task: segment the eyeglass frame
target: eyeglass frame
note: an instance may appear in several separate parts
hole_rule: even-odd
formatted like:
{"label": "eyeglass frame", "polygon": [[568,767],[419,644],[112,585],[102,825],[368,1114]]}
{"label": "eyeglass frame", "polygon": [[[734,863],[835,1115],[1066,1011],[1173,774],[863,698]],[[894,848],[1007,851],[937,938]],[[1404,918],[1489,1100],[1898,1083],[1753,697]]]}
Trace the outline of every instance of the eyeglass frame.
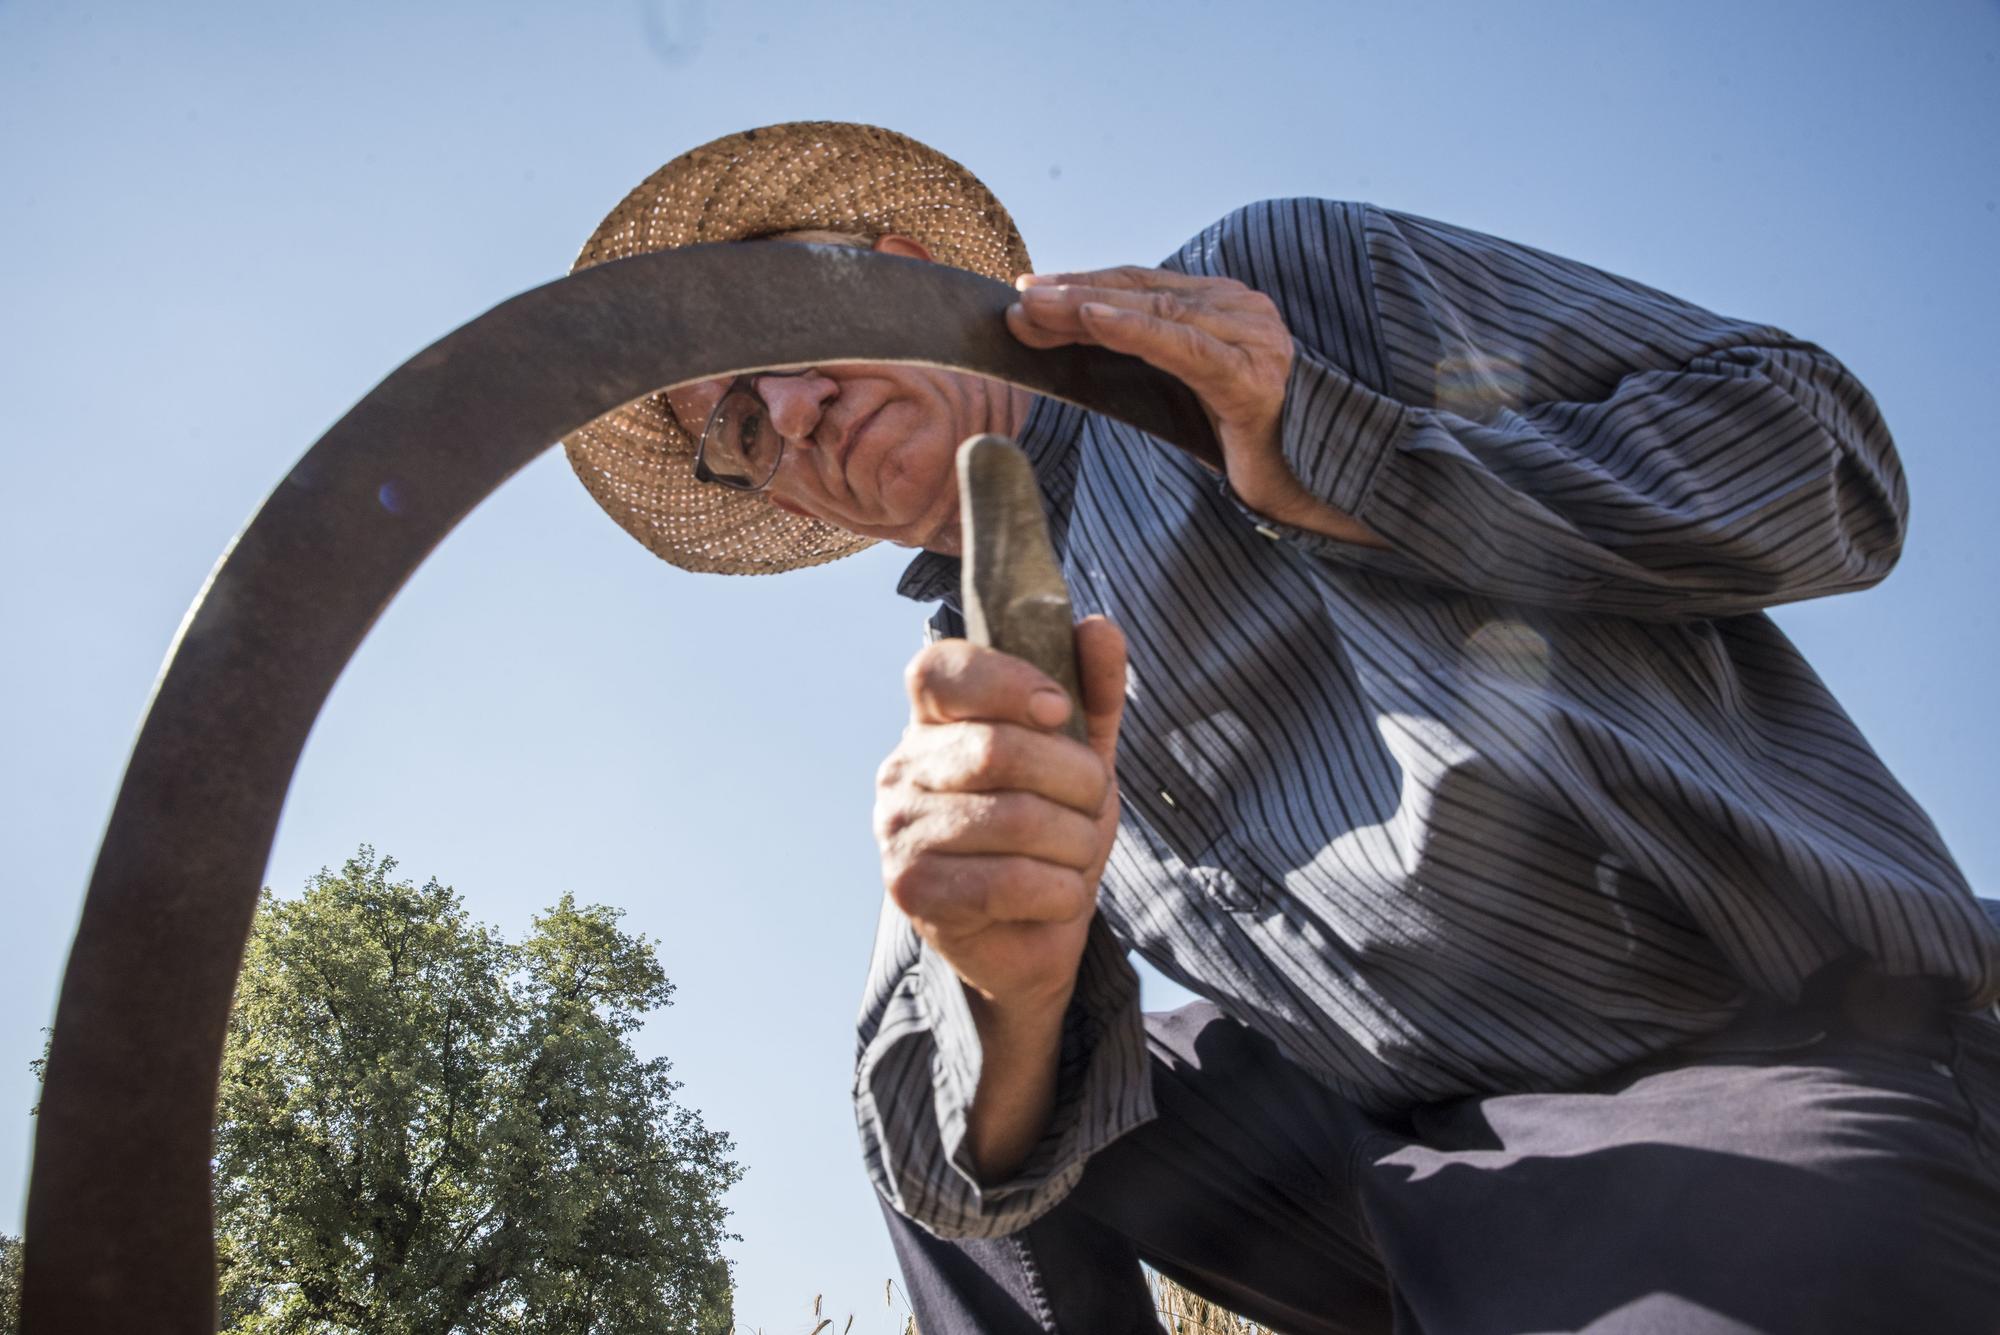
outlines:
{"label": "eyeglass frame", "polygon": [[696,444],[693,466],[695,480],[715,484],[743,494],[754,494],[768,488],[775,479],[789,441],[772,427],[779,440],[779,448],[768,473],[762,481],[746,486],[708,468],[706,460],[708,447],[730,399],[740,392],[749,394],[761,405],[767,417],[772,410],[755,383],[764,378],[787,378],[816,374],[817,366],[786,370],[761,370],[740,374],[732,380],[709,413]]}

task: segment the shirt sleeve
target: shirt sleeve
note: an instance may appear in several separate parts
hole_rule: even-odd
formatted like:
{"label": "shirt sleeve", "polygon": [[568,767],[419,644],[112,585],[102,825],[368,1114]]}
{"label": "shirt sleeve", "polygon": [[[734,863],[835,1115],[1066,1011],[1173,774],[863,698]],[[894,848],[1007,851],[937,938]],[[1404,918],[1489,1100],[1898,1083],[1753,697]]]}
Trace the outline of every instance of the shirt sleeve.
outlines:
{"label": "shirt sleeve", "polygon": [[1074,1187],[1091,1155],[1154,1115],[1136,972],[1101,916],[1093,918],[1063,1032],[1054,1112],[1048,1130],[1012,1178],[983,1188],[976,1179],[966,1141],[966,1119],[982,1070],[980,1041],[962,983],[948,963],[923,944],[906,917],[885,898],[860,1022],[854,1100],[864,1160],[875,1187],[893,1207],[940,1237],[990,1237],[1015,1232],[1055,1206]]}
{"label": "shirt sleeve", "polygon": [[1233,276],[1273,296],[1297,342],[1281,432],[1286,458],[1314,494],[1366,524],[1391,544],[1386,553],[1289,529],[1286,536],[1325,559],[1536,606],[1654,618],[1723,616],[1876,583],[1899,556],[1907,510],[1906,484],[1889,434],[1869,393],[1831,355],[1778,329],[1727,318],[1585,265],[1473,232],[1360,204],[1278,199],[1237,211],[1191,242],[1168,267]]}

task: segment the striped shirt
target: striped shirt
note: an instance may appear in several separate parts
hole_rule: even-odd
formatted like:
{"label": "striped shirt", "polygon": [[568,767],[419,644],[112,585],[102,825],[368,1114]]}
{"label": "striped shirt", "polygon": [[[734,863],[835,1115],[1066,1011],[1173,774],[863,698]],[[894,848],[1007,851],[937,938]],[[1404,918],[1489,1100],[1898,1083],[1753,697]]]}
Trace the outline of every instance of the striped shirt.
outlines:
{"label": "striped shirt", "polygon": [[[1192,239],[1165,268],[1238,278],[1274,298],[1297,342],[1282,424],[1284,454],[1308,487],[1388,540],[1381,552],[1264,522],[1187,456],[1120,423],[1040,399],[1024,425],[1078,614],[1105,613],[1128,633],[1132,665],[1118,767],[1124,811],[1065,1027],[1053,1124],[1014,1178],[981,1189],[964,1136],[981,1053],[960,981],[886,904],[859,1023],[856,1113],[872,1180],[894,1206],[943,1236],[988,1236],[1016,1230],[1062,1198],[1094,1152],[1153,1115],[1132,948],[1345,1095],[1382,1111],[1474,1093],[1569,1087],[1721,1027],[1753,993],[1788,999],[1823,965],[1860,954],[1889,974],[1939,977],[1969,1006],[2000,995],[2000,943],[1934,828],[1762,608],[1876,583],[1899,555],[1907,492],[1889,435],[1868,393],[1830,355],[1775,328],[1725,318],[1588,266],[1446,225],[1355,204],[1286,199],[1243,208]],[[933,629],[959,634],[956,561],[924,554],[903,577],[904,594],[943,603]]]}

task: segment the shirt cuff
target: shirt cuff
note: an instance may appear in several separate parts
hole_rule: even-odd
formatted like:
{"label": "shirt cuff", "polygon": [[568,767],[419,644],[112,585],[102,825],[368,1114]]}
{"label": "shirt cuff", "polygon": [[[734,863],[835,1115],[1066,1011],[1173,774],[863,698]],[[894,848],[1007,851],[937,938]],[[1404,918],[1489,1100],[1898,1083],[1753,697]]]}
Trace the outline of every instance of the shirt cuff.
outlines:
{"label": "shirt cuff", "polygon": [[[1103,918],[1093,917],[1063,1028],[1054,1107],[1049,1127],[1014,1174],[1002,1182],[981,1185],[974,1170],[965,1126],[981,1070],[981,1043],[962,982],[943,957],[923,946],[905,982],[919,1023],[864,1046],[855,1090],[871,1177],[890,1204],[940,1237],[1002,1236],[1024,1227],[1059,1203],[1080,1178],[1090,1157],[1155,1114],[1137,976]],[[908,1098],[912,1084],[927,1075],[929,1099]]]}
{"label": "shirt cuff", "polygon": [[[1311,493],[1396,544],[1400,539],[1376,518],[1372,502],[1385,484],[1383,479],[1411,429],[1412,409],[1365,387],[1342,370],[1300,345],[1296,350],[1281,425],[1281,447],[1289,465]],[[1271,519],[1243,502],[1225,480],[1219,484],[1225,496],[1257,531],[1303,553],[1380,575],[1419,579],[1430,578],[1425,568],[1393,547],[1386,550],[1347,541]]]}
{"label": "shirt cuff", "polygon": [[1281,419],[1281,449],[1286,462],[1311,494],[1358,521],[1367,522],[1368,505],[1379,473],[1408,428],[1408,407],[1369,388],[1296,341]]}

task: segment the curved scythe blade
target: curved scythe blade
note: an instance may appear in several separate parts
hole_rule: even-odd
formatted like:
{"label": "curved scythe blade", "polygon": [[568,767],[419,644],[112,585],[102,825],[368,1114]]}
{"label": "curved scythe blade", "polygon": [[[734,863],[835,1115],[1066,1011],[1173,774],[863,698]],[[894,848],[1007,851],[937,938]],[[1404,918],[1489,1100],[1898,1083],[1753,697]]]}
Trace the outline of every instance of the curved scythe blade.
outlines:
{"label": "curved scythe blade", "polygon": [[922,362],[990,375],[1118,417],[1215,463],[1220,453],[1186,388],[1130,359],[1096,350],[1030,351],[1006,334],[1000,314],[1014,295],[1005,285],[941,267],[839,248],[713,246],[639,257],[591,269],[512,298],[419,353],[362,399],[299,461],[224,555],[188,614],[154,691],[98,856],[61,990],[39,1120],[25,1230],[24,1329],[30,1332],[214,1331],[209,1164],[214,1096],[229,1004],[280,809],[305,737],[334,681],[392,595],[464,514],[551,442],[609,409],[665,386],[758,367],[856,361]]}

